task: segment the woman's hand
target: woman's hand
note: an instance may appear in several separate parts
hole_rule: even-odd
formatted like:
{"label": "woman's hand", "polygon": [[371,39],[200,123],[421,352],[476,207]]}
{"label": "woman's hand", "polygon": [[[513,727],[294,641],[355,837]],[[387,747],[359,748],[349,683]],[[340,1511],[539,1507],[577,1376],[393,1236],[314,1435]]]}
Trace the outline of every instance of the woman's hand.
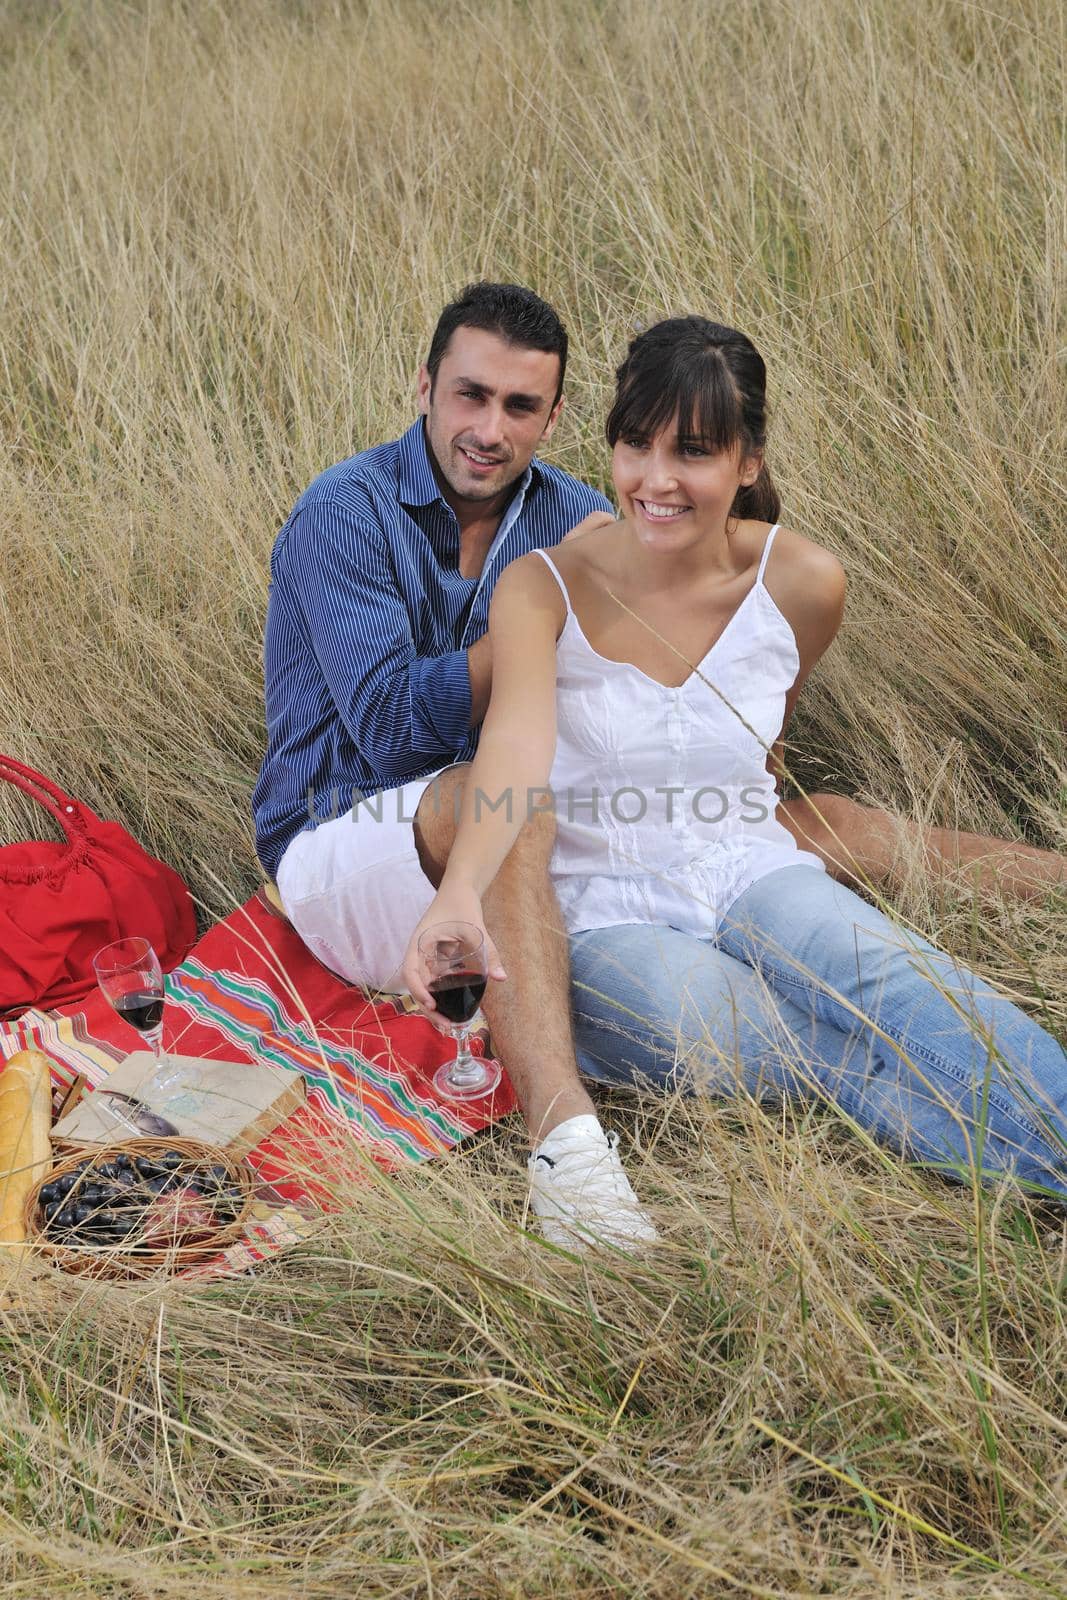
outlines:
{"label": "woman's hand", "polygon": [[475,928],[484,941],[489,980],[504,981],[507,976],[495,947],[485,927],[480,899],[473,889],[442,885],[430,906],[412,934],[407,949],[401,971],[403,982],[423,1012],[433,1020],[436,1006],[429,988],[429,972],[418,948],[420,938],[430,927],[444,922],[463,921]]}

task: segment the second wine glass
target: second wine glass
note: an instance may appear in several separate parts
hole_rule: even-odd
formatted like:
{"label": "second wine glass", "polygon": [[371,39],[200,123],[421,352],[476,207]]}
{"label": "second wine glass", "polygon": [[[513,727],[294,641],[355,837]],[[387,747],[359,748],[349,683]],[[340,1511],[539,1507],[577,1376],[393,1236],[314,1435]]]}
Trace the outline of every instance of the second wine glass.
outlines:
{"label": "second wine glass", "polygon": [[432,1082],[442,1097],[461,1100],[480,1098],[492,1092],[501,1080],[501,1070],[497,1064],[472,1056],[469,1047],[469,1036],[472,1022],[477,1013],[487,983],[487,957],[484,940],[475,925],[460,921],[433,924],[420,936],[418,948],[428,973],[428,985],[438,1012],[449,1024],[449,1031],[457,1042],[456,1058],[438,1069]]}
{"label": "second wine glass", "polygon": [[165,984],[157,954],[147,939],[137,936],[122,939],[102,948],[92,960],[99,987],[117,1013],[143,1036],[153,1052],[156,1067],[144,1085],[165,1095],[188,1085],[188,1080],[176,1063],[168,1058],[163,1049],[163,1016],[165,1000]]}

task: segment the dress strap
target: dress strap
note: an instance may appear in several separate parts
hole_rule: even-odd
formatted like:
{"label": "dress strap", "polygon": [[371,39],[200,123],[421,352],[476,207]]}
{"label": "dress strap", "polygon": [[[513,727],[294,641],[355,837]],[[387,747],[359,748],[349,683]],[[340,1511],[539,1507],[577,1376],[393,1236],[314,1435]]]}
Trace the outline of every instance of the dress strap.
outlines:
{"label": "dress strap", "polygon": [[562,593],[566,605],[568,616],[573,614],[568,592],[563,579],[558,569],[545,550],[537,547],[533,553],[541,557],[549,568],[556,580]]}
{"label": "dress strap", "polygon": [[776,523],[770,529],[766,539],[756,581],[757,586],[762,582],[767,563],[775,537],[780,525]]}

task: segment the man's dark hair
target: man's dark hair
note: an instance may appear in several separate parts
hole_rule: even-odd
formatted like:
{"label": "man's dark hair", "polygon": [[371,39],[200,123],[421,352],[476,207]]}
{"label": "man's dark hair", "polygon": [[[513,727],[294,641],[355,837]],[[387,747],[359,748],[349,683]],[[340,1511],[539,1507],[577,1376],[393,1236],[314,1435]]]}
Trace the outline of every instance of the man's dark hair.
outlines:
{"label": "man's dark hair", "polygon": [[472,327],[493,333],[512,344],[557,355],[561,364],[553,407],[562,393],[568,350],[568,336],[556,312],[530,289],[514,284],[501,284],[482,281],[470,284],[442,311],[434,332],[426,362],[432,385],[452,335],[458,327]]}

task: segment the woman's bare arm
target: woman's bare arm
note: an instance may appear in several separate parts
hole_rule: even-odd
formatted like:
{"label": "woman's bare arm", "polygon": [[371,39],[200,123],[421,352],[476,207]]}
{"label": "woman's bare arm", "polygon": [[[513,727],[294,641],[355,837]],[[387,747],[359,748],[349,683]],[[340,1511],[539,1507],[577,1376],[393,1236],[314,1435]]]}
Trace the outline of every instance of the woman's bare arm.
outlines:
{"label": "woman's bare arm", "polygon": [[777,784],[785,771],[784,736],[802,689],[813,668],[835,638],[843,619],[846,590],[846,575],[841,562],[830,552],[787,530],[779,530],[774,553],[780,558],[775,562],[769,589],[773,599],[794,630],[799,657],[798,674],[787,695],[781,733],[772,747],[766,768]]}
{"label": "woman's bare arm", "polygon": [[471,921],[486,935],[480,901],[507,856],[527,818],[530,796],[544,790],[550,775],[556,744],[556,643],[567,613],[560,589],[541,558],[532,554],[511,564],[498,580],[490,609],[489,626],[493,666],[492,688],[475,759],[464,786],[461,816],[436,897],[412,935],[403,967],[403,977],[415,999],[431,1006],[417,954],[418,937],[432,923],[453,920]]}

